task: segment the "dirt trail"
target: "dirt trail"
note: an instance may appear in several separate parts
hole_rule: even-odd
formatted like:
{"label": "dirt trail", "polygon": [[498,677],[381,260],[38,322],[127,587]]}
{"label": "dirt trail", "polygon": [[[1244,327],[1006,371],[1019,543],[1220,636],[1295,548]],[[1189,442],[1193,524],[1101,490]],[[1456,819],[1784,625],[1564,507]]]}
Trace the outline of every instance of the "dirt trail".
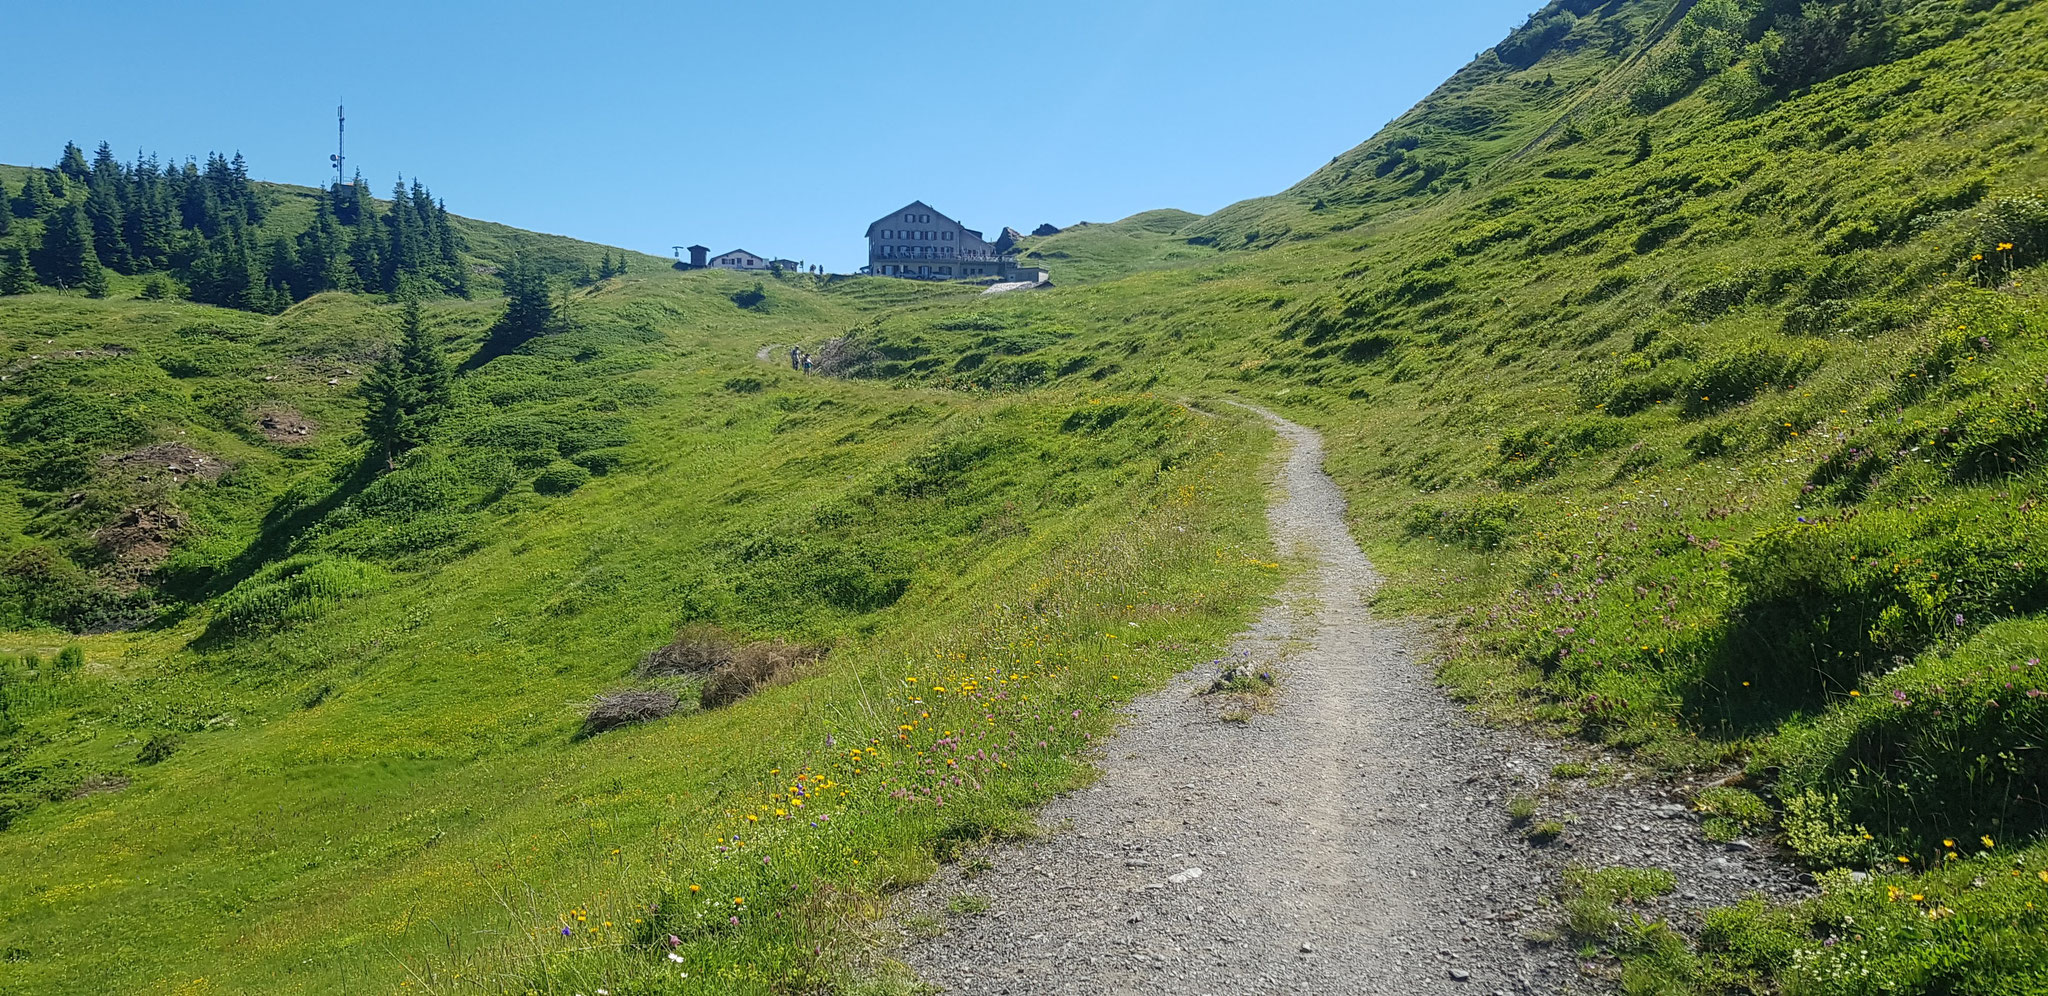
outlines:
{"label": "dirt trail", "polygon": [[[1341,492],[1323,472],[1321,439],[1312,431],[1261,411],[1291,448],[1269,518],[1279,549],[1313,564],[1233,648],[1279,673],[1280,690],[1271,712],[1242,723],[1223,722],[1211,701],[1194,694],[1217,670],[1199,667],[1132,705],[1128,724],[1106,745],[1099,783],[1050,803],[1041,814],[1046,840],[995,847],[980,857],[993,865],[966,879],[956,866],[905,898],[905,908],[938,911],[963,892],[989,897],[986,914],[945,916],[947,932],[911,947],[903,957],[923,978],[948,992],[973,994],[1550,993],[1581,977],[1570,951],[1528,942],[1564,861],[1670,864],[1719,853],[1667,798],[1642,786],[1584,792],[1579,802],[1613,824],[1612,840],[1537,851],[1508,822],[1502,799],[1539,781],[1562,753],[1527,737],[1478,727],[1443,695],[1417,660],[1424,636],[1402,623],[1374,618],[1363,603],[1381,579],[1348,534]],[[1682,876],[1682,900],[1723,899],[1762,879],[1725,858],[1713,872]]]}

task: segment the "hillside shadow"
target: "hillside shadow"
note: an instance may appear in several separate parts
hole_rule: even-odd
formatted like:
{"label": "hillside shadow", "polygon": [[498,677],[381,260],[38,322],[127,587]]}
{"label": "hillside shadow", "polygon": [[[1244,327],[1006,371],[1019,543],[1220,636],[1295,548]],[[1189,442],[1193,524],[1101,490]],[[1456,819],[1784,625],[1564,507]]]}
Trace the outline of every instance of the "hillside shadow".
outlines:
{"label": "hillside shadow", "polygon": [[[308,528],[324,518],[374,482],[385,469],[385,463],[372,452],[366,452],[328,492],[313,502],[301,504],[288,495],[278,501],[265,516],[259,527],[258,534],[233,560],[220,569],[167,588],[180,602],[197,603],[229,591],[268,564],[289,552],[296,539]],[[159,620],[158,627],[176,621]]]}

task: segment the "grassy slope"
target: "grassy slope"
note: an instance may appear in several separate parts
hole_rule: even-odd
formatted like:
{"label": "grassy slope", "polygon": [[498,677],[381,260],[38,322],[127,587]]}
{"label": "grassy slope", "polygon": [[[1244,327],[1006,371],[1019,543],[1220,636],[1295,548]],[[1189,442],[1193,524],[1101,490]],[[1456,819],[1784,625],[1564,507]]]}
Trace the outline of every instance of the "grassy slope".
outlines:
{"label": "grassy slope", "polygon": [[[10,874],[0,886],[9,990],[384,991],[405,979],[586,987],[672,965],[619,945],[625,926],[686,936],[690,971],[745,992],[848,971],[845,950],[811,953],[816,933],[886,885],[929,868],[934,840],[1014,825],[1020,805],[1083,776],[1074,752],[1107,724],[1106,704],[1193,661],[1228,634],[1274,573],[1258,556],[1264,431],[1244,420],[1202,419],[1144,397],[987,398],[803,378],[756,362],[760,344],[821,339],[872,311],[972,293],[883,281],[770,283],[767,304],[743,311],[728,299],[751,279],[650,268],[572,298],[583,328],[469,373],[444,445],[364,488],[351,429],[362,409],[347,387],[394,330],[392,308],[361,297],[323,295],[273,319],[205,308],[40,294],[9,300],[0,316],[18,356],[121,345],[133,354],[58,359],[10,392],[9,413],[52,386],[104,388],[138,406],[153,437],[184,440],[238,465],[220,484],[188,484],[166,496],[200,523],[176,554],[201,598],[286,555],[368,563],[379,580],[300,625],[223,636],[205,606],[133,633],[83,638],[87,667],[75,674],[10,667],[10,783],[35,794],[0,843]],[[575,741],[582,706],[687,620],[836,644],[819,673],[731,708]],[[530,490],[538,467],[589,455],[564,438],[530,448],[520,433],[571,418],[570,433],[616,437],[602,475],[560,498]],[[249,402],[288,403],[322,424],[313,444],[293,449],[250,439]],[[909,766],[971,723],[980,755],[960,759],[973,786],[941,786]],[[491,302],[436,302],[428,314],[458,357],[477,342]],[[828,835],[773,815],[800,769],[837,783],[804,813],[835,817]],[[737,832],[781,864],[723,860],[709,840]],[[711,886],[720,916],[678,894],[658,919],[646,907],[687,880]],[[26,633],[4,642],[48,656],[64,639]],[[945,793],[945,807],[891,797],[906,784]],[[53,503],[17,480],[7,491],[17,509]],[[823,883],[839,883],[847,903],[817,905]],[[137,761],[151,741],[173,745],[167,760]],[[848,745],[875,748],[854,773]]]}
{"label": "grassy slope", "polygon": [[[674,984],[676,970],[617,930],[678,933],[692,975],[734,990],[796,985],[860,962],[859,920],[876,887],[929,861],[931,839],[1005,825],[1018,802],[1076,775],[1061,757],[1133,673],[1156,677],[1219,637],[1268,577],[1230,546],[1256,536],[1258,434],[1241,424],[1192,421],[1143,397],[1249,395],[1324,429],[1361,538],[1393,577],[1383,602],[1454,624],[1445,677],[1483,709],[1608,741],[1676,767],[1751,761],[1790,842],[1815,864],[1895,869],[1860,886],[1835,873],[1820,903],[1716,914],[1690,945],[1655,927],[1612,938],[1636,990],[1858,992],[1873,979],[1904,991],[2033,992],[2043,974],[2040,719],[2028,663],[2046,649],[2033,534],[2041,489],[2039,390],[2048,362],[2032,269],[2005,273],[1992,233],[1998,199],[2040,191],[2044,17],[2037,5],[1970,4],[1969,34],[1757,107],[1738,100],[1739,71],[1647,116],[1626,103],[1672,37],[1673,2],[1601,4],[1522,70],[1482,58],[1395,125],[1290,191],[1192,221],[1070,234],[1068,287],[987,301],[888,281],[773,286],[766,314],[734,312],[714,286],[643,274],[607,303],[597,359],[673,389],[621,396],[637,456],[564,500],[513,491],[470,512],[480,549],[390,557],[398,579],[285,636],[193,653],[194,623],[89,643],[91,690],[43,717],[51,750],[138,777],[127,791],[46,806],[0,841],[22,854],[95,841],[126,816],[195,807],[175,860],[203,889],[105,875],[88,855],[1,896],[13,934],[37,931],[20,971],[31,988],[169,978],[248,934],[217,987],[387,985],[404,963],[427,985],[559,989]],[[823,675],[717,713],[571,745],[572,709],[684,617],[843,640]],[[1083,717],[950,814],[862,782],[832,822],[791,821],[790,769],[804,754],[839,792],[877,769],[816,746],[914,738],[893,761],[930,764],[927,721],[1020,733],[1027,716],[957,698],[968,662],[980,684],[1020,675],[1027,659],[1077,661],[1047,680]],[[809,558],[720,559],[760,530],[808,537],[810,554],[871,537],[879,565],[918,563],[909,597],[873,612],[762,598]],[[347,873],[325,878],[313,835],[267,829],[276,800],[151,786],[314,781],[329,741],[347,748],[308,806],[347,806]],[[972,465],[967,495],[861,520],[875,484],[827,480],[814,459],[861,445],[896,474]],[[760,341],[811,341],[850,328],[859,374],[894,382],[730,388]],[[194,700],[189,726],[234,715],[153,770],[133,764],[123,682],[140,702]],[[572,375],[583,347],[569,341],[548,360],[479,377],[475,402],[524,411],[521,393]],[[1130,518],[1164,527],[1185,503],[1199,544],[1109,541]],[[128,958],[97,928],[126,903],[157,903]],[[1188,443],[1130,476],[1106,467],[1169,431]],[[1132,657],[1103,637],[1124,621],[1166,628]],[[692,492],[690,482],[732,465],[770,485]],[[663,470],[655,453],[673,429],[711,451]],[[311,541],[328,552],[371,549],[360,522]],[[1178,245],[1222,255],[1095,282],[1159,260]],[[1048,483],[1031,446],[1074,454]],[[790,459],[771,428],[793,422],[806,456]],[[146,863],[156,835],[134,830],[127,846]],[[897,405],[929,408],[931,422],[898,424]],[[333,891],[307,904],[280,877]],[[962,450],[936,437],[993,427]],[[769,751],[725,747],[742,727]],[[479,814],[506,784],[519,801]],[[510,913],[475,908],[496,887]],[[386,788],[359,802],[341,782]]]}
{"label": "grassy slope", "polygon": [[861,375],[971,387],[1075,384],[1260,398],[1324,430],[1361,539],[1393,576],[1385,607],[1442,616],[1454,626],[1445,677],[1480,707],[1635,750],[1644,760],[1687,768],[1747,761],[1777,809],[1785,839],[1815,865],[1927,873],[1853,886],[1839,877],[1827,902],[1781,914],[1742,910],[1717,918],[1697,955],[1653,932],[1634,938],[1633,985],[1650,992],[1783,985],[1856,992],[1861,970],[1908,991],[2028,991],[2048,977],[2044,769],[2034,747],[2048,731],[2035,689],[2048,584],[2038,560],[2048,308],[2036,286],[2048,220],[2028,199],[2048,189],[2041,106],[2048,11],[2026,4],[1920,5],[1896,22],[1916,53],[1770,100],[1744,88],[1744,63],[1653,114],[1627,100],[1676,40],[1670,3],[1605,4],[1526,70],[1483,57],[1407,116],[1287,193],[1237,205],[1175,231],[1232,250],[1213,262],[1005,301],[968,315],[893,315],[854,332]]}
{"label": "grassy slope", "polygon": [[1184,211],[1162,209],[1139,213],[1116,222],[1104,224],[1082,222],[1049,236],[1022,239],[1017,250],[1023,262],[1049,267],[1057,284],[1090,283],[1143,271],[1211,259],[1214,251],[1188,243],[1180,230],[1201,217]]}

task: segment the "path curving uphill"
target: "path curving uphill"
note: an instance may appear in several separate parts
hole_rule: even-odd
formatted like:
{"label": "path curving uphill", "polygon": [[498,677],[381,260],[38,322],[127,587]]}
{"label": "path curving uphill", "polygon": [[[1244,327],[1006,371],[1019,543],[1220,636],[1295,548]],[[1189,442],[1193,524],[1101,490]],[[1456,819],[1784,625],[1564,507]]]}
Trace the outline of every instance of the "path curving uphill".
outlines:
{"label": "path curving uphill", "polygon": [[[926,982],[959,994],[1552,993],[1584,980],[1569,950],[1530,943],[1564,862],[1705,865],[1713,852],[1668,798],[1639,785],[1574,800],[1601,821],[1624,819],[1606,839],[1538,851],[1510,826],[1502,799],[1541,780],[1558,749],[1515,734],[1478,727],[1444,696],[1418,659],[1426,640],[1414,628],[1372,616],[1364,603],[1381,579],[1348,533],[1343,495],[1322,469],[1322,443],[1314,431],[1259,410],[1291,447],[1268,518],[1278,547],[1311,565],[1233,648],[1280,673],[1280,690],[1271,711],[1242,724],[1222,721],[1211,701],[1195,694],[1215,673],[1199,668],[1130,706],[1130,720],[1105,747],[1098,783],[1049,803],[1040,816],[1046,840],[997,846],[981,857],[992,865],[969,879],[952,867],[906,897],[903,906],[939,910],[963,892],[988,898],[985,914],[949,917],[945,933],[909,947],[903,958]],[[1682,900],[1720,900],[1747,889],[1753,867],[1726,875],[1681,873]]]}

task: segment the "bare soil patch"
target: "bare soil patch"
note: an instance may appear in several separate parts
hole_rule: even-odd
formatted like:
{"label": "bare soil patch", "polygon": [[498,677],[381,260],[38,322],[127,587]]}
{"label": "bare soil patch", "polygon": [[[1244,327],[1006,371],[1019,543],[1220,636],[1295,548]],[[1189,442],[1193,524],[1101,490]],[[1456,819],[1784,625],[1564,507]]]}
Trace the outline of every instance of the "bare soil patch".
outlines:
{"label": "bare soil patch", "polygon": [[126,592],[137,589],[166,557],[189,524],[188,518],[174,506],[157,503],[128,509],[112,522],[93,533],[93,539],[110,564],[103,574],[116,589]]}
{"label": "bare soil patch", "polygon": [[215,481],[231,468],[220,459],[183,443],[165,442],[124,453],[102,456],[100,462],[119,476],[138,483],[161,482],[180,484],[188,480]]}
{"label": "bare soil patch", "polygon": [[266,440],[275,443],[293,445],[311,442],[318,425],[291,408],[279,406],[267,406],[256,411],[254,417],[258,428]]}

